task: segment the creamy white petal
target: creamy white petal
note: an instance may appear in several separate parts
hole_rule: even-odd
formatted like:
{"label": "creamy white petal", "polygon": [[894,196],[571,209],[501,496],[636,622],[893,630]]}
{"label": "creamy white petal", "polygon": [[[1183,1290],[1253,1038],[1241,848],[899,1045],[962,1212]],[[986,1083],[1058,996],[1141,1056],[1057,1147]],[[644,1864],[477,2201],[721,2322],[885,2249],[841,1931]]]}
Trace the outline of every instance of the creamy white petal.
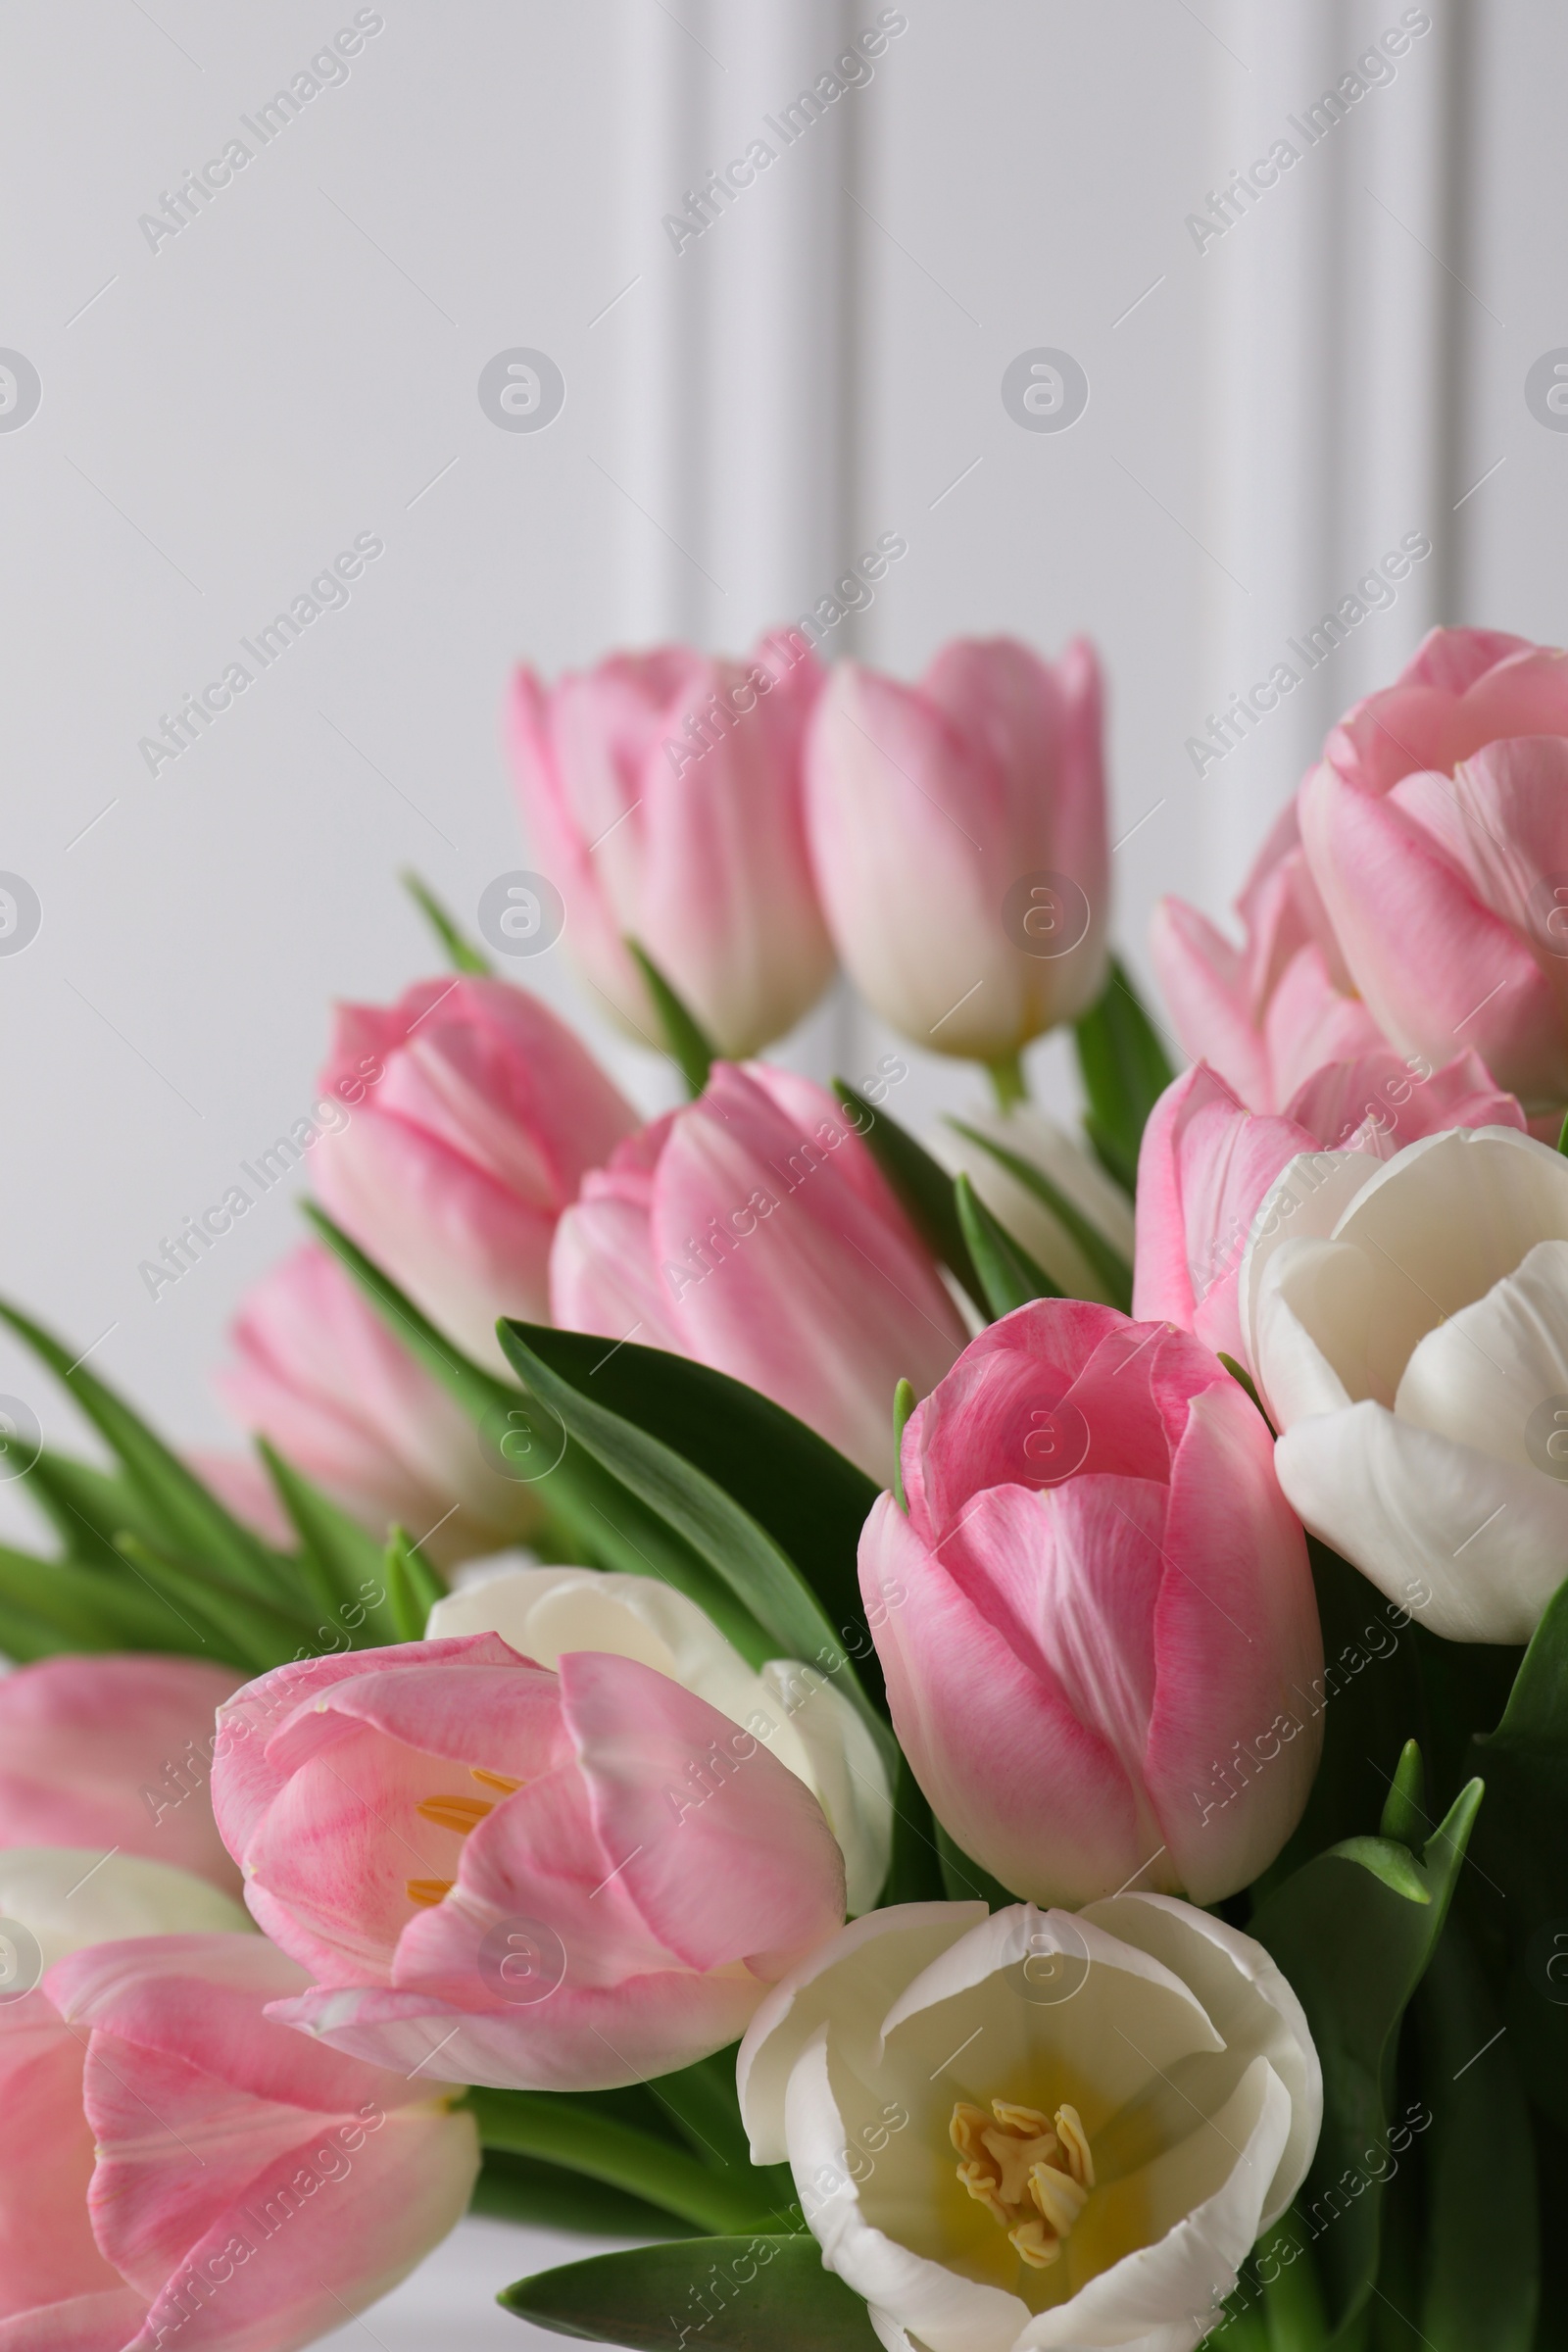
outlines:
{"label": "creamy white petal", "polygon": [[[832,2085],[828,2044],[830,2026],[818,2027],[791,2069],[785,2102],[785,2127],[793,2175],[827,2267],[934,2352],[1012,2352],[1030,2313],[1020,2297],[971,2279],[887,2235],[866,2221],[856,2186],[844,2167],[849,2132]],[[817,2194],[813,2184],[835,2175],[842,2184],[826,2198]]]}
{"label": "creamy white petal", "polygon": [[[1266,2060],[1255,2059],[1224,2109],[1146,2172],[1137,2186],[1150,2200],[1152,2226],[1162,2234],[1102,2273],[1068,2301],[1034,2317],[1017,2337],[1017,2352],[1088,2352],[1089,2347],[1114,2347],[1116,2352],[1191,2352],[1208,2330],[1261,2227],[1262,2188],[1279,2170],[1291,2127],[1291,2095]],[[1191,2196],[1205,2175],[1217,2176],[1195,2203]]]}
{"label": "creamy white petal", "polygon": [[[855,1918],[873,1906],[886,1880],[891,1857],[894,1818],[892,1793],[881,1753],[860,1715],[842,1692],[811,1667],[774,1660],[763,1666],[760,1679],[782,1733],[790,1733],[802,1751],[800,1775],[813,1789],[845,1856],[848,1914]],[[760,1734],[781,1762],[792,1763],[781,1739],[765,1731]]]}
{"label": "creamy white petal", "polygon": [[1568,1488],[1411,1425],[1376,1402],[1366,1401],[1296,1423],[1280,1438],[1274,1459],[1283,1492],[1310,1530],[1354,1563],[1384,1593],[1444,1639],[1493,1642],[1526,1642],[1561,1579],[1568,1554]]}
{"label": "creamy white petal", "polygon": [[899,1905],[873,1912],[846,1927],[766,1994],[742,2040],[737,2061],[737,2090],[755,2164],[785,2162],[789,2153],[785,2135],[785,2094],[790,2072],[803,2049],[825,2021],[831,2021],[836,2043],[848,2051],[853,2064],[871,2066],[879,2049],[883,2017],[912,1975],[989,1915],[984,1902]]}
{"label": "creamy white petal", "polygon": [[1167,1896],[1142,1892],[1113,1896],[1088,1906],[1083,1914],[1116,1937],[1151,1952],[1195,1989],[1229,2049],[1267,2058],[1291,2094],[1292,2120],[1289,2138],[1263,2202],[1261,2228],[1266,2228],[1288,2207],[1309,2169],[1321,2127],[1323,2099],[1321,2068],[1301,2005],[1291,1985],[1260,1944],[1205,1912]]}
{"label": "creamy white petal", "polygon": [[39,1944],[43,1969],[72,1952],[99,1942],[180,1933],[257,1932],[245,1908],[209,1883],[174,1866],[123,1853],[61,1848],[14,1848],[0,1851],[0,1919],[24,1927]]}
{"label": "creamy white petal", "polygon": [[1349,1246],[1319,1239],[1292,1240],[1274,1251],[1254,1298],[1250,1346],[1260,1393],[1277,1429],[1306,1417],[1332,1412],[1363,1396],[1369,1303],[1365,1259]]}
{"label": "creamy white petal", "polygon": [[[1421,1340],[1408,1361],[1394,1402],[1398,1418],[1549,1478],[1546,1462],[1561,1459],[1561,1477],[1568,1480],[1568,1241],[1548,1240],[1536,1244],[1517,1270]],[[1564,1413],[1559,1427],[1551,1409],[1560,1401]],[[1547,1441],[1556,1443],[1553,1454],[1544,1451]]]}
{"label": "creamy white petal", "polygon": [[1255,1212],[1239,1275],[1238,1310],[1254,1365],[1257,1359],[1254,1321],[1262,1280],[1277,1249],[1296,1240],[1329,1240],[1344,1210],[1377,1172],[1380,1162],[1363,1152],[1321,1152],[1302,1154],[1287,1164]]}
{"label": "creamy white petal", "polygon": [[[964,1111],[965,1123],[1041,1170],[1066,1199],[1131,1264],[1135,1251],[1133,1205],[1121,1190],[1059,1125],[1029,1106],[1004,1113],[983,1108]],[[943,1121],[929,1139],[935,1155],[954,1173],[967,1172],[983,1203],[1070,1297],[1107,1301],[1107,1295],[1078,1244],[1039,1199],[983,1149]]]}

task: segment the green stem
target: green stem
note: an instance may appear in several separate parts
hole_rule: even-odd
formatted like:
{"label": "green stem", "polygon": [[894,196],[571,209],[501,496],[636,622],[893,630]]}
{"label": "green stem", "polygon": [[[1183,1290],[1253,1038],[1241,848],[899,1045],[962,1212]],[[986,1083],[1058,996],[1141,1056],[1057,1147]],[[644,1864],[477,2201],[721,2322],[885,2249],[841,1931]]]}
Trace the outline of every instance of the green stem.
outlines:
{"label": "green stem", "polygon": [[764,2196],[745,2174],[726,2179],[665,2142],[551,2095],[475,2088],[465,2103],[474,2114],[484,2146],[554,2162],[648,2200],[683,2220],[717,2234],[741,2233],[767,2227],[773,2220]]}
{"label": "green stem", "polygon": [[1019,1052],[1013,1052],[986,1064],[999,1106],[1004,1114],[1017,1104],[1029,1101],[1030,1095]]}

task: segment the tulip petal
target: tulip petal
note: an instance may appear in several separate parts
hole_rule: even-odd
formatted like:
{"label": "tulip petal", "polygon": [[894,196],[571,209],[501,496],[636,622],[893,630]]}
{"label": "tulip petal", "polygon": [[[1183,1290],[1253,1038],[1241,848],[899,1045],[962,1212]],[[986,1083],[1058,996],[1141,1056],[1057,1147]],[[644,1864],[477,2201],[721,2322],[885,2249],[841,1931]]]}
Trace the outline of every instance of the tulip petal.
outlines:
{"label": "tulip petal", "polygon": [[[0,2008],[0,2111],[4,2112],[9,2158],[0,2174],[0,2319],[7,2320],[73,2296],[113,2293],[123,2283],[94,2244],[85,2198],[93,2167],[93,2136],[81,2110],[82,2046],[42,1992],[32,1992]],[[49,2337],[18,2334],[11,2339],[19,2351]],[[0,2346],[7,2344],[0,2325]]]}
{"label": "tulip petal", "polygon": [[[1568,1446],[1548,1455],[1545,1443],[1558,1435],[1549,1407],[1561,1399],[1568,1432],[1568,1241],[1549,1239],[1532,1248],[1514,1272],[1426,1335],[1412,1350],[1393,1400],[1398,1418],[1520,1467],[1554,1475],[1548,1467]],[[1546,1426],[1537,1436],[1544,1408]]]}
{"label": "tulip petal", "polygon": [[1194,1060],[1205,1060],[1249,1107],[1262,1112],[1275,1107],[1266,1049],[1245,991],[1243,957],[1205,917],[1180,901],[1168,898],[1158,902],[1151,924],[1150,951],[1158,982],[1182,1045]]}
{"label": "tulip petal", "polygon": [[122,2285],[99,2293],[80,2294],[0,2320],[0,2352],[120,2352],[138,2335],[147,2305],[141,2296]]}

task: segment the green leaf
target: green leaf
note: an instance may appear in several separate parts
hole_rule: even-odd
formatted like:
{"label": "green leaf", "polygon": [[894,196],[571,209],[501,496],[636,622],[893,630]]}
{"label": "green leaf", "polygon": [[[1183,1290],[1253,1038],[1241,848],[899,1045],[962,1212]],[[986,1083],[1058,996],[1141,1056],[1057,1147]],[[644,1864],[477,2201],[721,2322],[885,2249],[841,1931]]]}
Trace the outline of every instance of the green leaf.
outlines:
{"label": "green leaf", "polygon": [[161,1544],[183,1558],[211,1563],[261,1594],[274,1591],[278,1574],[277,1557],[228,1511],[108,1385],[71,1356],[54,1338],[19,1310],[0,1301],[0,1315],[56,1375],[118,1456]]}
{"label": "green leaf", "polygon": [[676,2352],[699,2343],[705,2352],[878,2352],[864,2302],[823,2266],[819,2247],[808,2236],[760,2233],[754,2236],[714,2237],[599,2256],[524,2279],[498,2298],[506,2309],[558,2334],[632,2348],[630,2352]]}
{"label": "green leaf", "polygon": [[[0,1545],[0,1604],[32,1622],[36,1636],[53,1635],[53,1650],[153,1650],[213,1657],[213,1644],[149,1588],[135,1584],[118,1559],[116,1576],[69,1559],[46,1560]],[[0,1628],[0,1648],[9,1648]]]}
{"label": "green leaf", "polygon": [[504,1319],[497,1327],[503,1348],[528,1388],[587,1451],[670,1530],[713,1577],[729,1590],[772,1643],[765,1655],[803,1661],[839,1680],[842,1692],[859,1709],[892,1769],[897,1751],[885,1721],[870,1704],[835,1628],[793,1562],[762,1526],[705,1472],[606,1406],[585,1396],[530,1347],[530,1326]]}
{"label": "green leaf", "polygon": [[1423,2080],[1434,2119],[1425,2142],[1427,2223],[1421,2331],[1435,2352],[1532,2352],[1540,2288],[1541,2253],[1536,2172],[1530,2116],[1506,2034],[1467,1939],[1450,1917],[1419,1991],[1417,2008],[1423,2043]]}
{"label": "green leaf", "polygon": [[875,1107],[843,1079],[834,1079],[834,1089],[858,1132],[866,1143],[910,1220],[933,1253],[948,1267],[982,1314],[988,1312],[986,1296],[957,1216],[952,1175],[883,1109]]}
{"label": "green leaf", "polygon": [[1032,1194],[1070,1237],[1103,1285],[1110,1303],[1125,1313],[1131,1313],[1134,1268],[1044,1170],[975,1126],[950,1115],[947,1124],[987,1153],[1024,1189]]}
{"label": "green leaf", "polygon": [[717,1049],[637,939],[628,936],[624,943],[642,974],[662,1026],[667,1051],[682,1071],[692,1100],[700,1097],[706,1088]]}
{"label": "green leaf", "polygon": [[1112,956],[1107,986],[1096,1005],[1075,1026],[1078,1064],[1088,1098],[1085,1127],[1101,1162],[1130,1196],[1135,1193],[1139,1148],[1149,1112],[1175,1074],[1157,1033],[1122,964]]}
{"label": "green leaf", "polygon": [[419,876],[414,870],[405,870],[401,877],[407,890],[428,921],[454,969],[465,974],[494,977],[494,967],[488,958],[466,939],[445,907]]}
{"label": "green leaf", "polygon": [[[1298,2203],[1320,2250],[1328,2303],[1340,2339],[1370,2302],[1378,2270],[1381,2182],[1367,2177],[1365,2150],[1384,2146],[1390,2122],[1400,2022],[1440,1937],[1483,1789],[1476,1781],[1465,1788],[1418,1856],[1386,1840],[1359,1839],[1315,1857],[1269,1896],[1252,1920],[1251,1933],[1271,1952],[1302,2003],[1323,2069],[1325,2117],[1313,2167]],[[1359,2184],[1353,2198],[1341,2184],[1347,2174]],[[1385,1846],[1381,1867],[1372,1865],[1372,1850]]]}
{"label": "green leaf", "polygon": [[646,2199],[698,2226],[718,2230],[763,2228],[773,2216],[766,2190],[772,2180],[748,2166],[723,2173],[702,2163],[663,2137],[655,2137],[602,2114],[568,2094],[474,2089],[466,2098],[485,2146],[554,2162]]}
{"label": "green leaf", "polygon": [[699,2235],[698,2226],[683,2222],[651,2202],[553,2163],[495,2150],[486,2150],[469,2208],[474,2213],[522,2225],[596,2235],[614,2234],[652,2238]]}
{"label": "green leaf", "polygon": [[447,1588],[404,1529],[394,1526],[381,1566],[392,1629],[390,1639],[395,1642],[414,1642],[423,1640],[430,1612]]}
{"label": "green leaf", "polygon": [[1420,1747],[1413,1739],[1406,1741],[1384,1806],[1380,1823],[1380,1838],[1395,1841],[1415,1852],[1423,1847],[1431,1820],[1425,1809],[1425,1776]]}
{"label": "green leaf", "polygon": [[911,1383],[906,1379],[900,1379],[896,1386],[894,1401],[894,1454],[893,1493],[900,1509],[907,1513],[907,1502],[904,1485],[902,1465],[902,1446],[905,1430],[918,1400]]}
{"label": "green leaf", "polygon": [[1556,1146],[1556,1150],[1561,1153],[1568,1152],[1568,1114],[1566,1114],[1560,1128]]}
{"label": "green leaf", "polygon": [[258,1438],[257,1446],[272,1484],[301,1543],[298,1564],[318,1605],[351,1638],[351,1646],[368,1647],[399,1639],[383,1581],[384,1551],[370,1535],[275,1450],[266,1438]]}
{"label": "green leaf", "polygon": [[878,1493],[873,1481],[812,1430],[755,1390],[719,1371],[654,1348],[521,1322],[514,1326],[534,1355],[576,1390],[669,1448],[724,1490],[786,1552],[845,1637],[862,1615],[857,1562],[859,1536]]}
{"label": "green leaf", "polygon": [[108,1569],[120,1576],[123,1564],[115,1547],[115,1535],[127,1528],[154,1542],[158,1533],[133,1490],[124,1479],[69,1456],[43,1450],[27,1473],[21,1491],[36,1503],[60,1535],[68,1552],[83,1565]]}
{"label": "green leaf", "polygon": [[311,1650],[314,1628],[308,1619],[289,1613],[208,1571],[192,1570],[127,1532],[119,1541],[123,1558],[185,1623],[192,1635],[207,1634],[216,1654],[256,1675]]}
{"label": "green leaf", "polygon": [[960,1173],[953,1184],[959,1226],[982,1285],[987,1312],[995,1321],[1027,1301],[1044,1298],[1062,1298],[1062,1292],[1002,1226],[975,1192],[968,1176]]}

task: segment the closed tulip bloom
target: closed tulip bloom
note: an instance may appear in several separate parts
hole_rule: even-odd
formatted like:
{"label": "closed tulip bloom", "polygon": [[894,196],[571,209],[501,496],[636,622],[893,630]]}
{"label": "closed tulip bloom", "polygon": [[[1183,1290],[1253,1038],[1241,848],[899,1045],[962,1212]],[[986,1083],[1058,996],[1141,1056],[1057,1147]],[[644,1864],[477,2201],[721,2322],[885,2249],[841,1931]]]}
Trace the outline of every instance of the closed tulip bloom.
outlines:
{"label": "closed tulip bloom", "polygon": [[813,717],[808,760],[809,822],[816,875],[838,953],[860,992],[883,1017],[924,1048],[995,1063],[1009,1062],[1033,1037],[1087,1010],[1105,983],[1108,876],[1099,667],[1088,642],[1076,639],[1054,665],[1014,639],[955,640],[936,656],[917,686],[907,686],[851,662],[837,666]]}
{"label": "closed tulip bloom", "polygon": [[600,1163],[636,1122],[635,1113],[570,1030],[538,999],[500,981],[466,976],[416,983],[390,1008],[340,1005],[331,1053],[322,1074],[323,1095],[355,1105],[343,1124],[321,1140],[314,1163],[321,1198],[330,1214],[440,1327],[476,1358],[501,1365],[493,1325],[502,1313],[541,1320],[546,1312],[548,1256],[555,1225],[587,1169]]}
{"label": "closed tulip bloom", "polygon": [[205,1879],[166,1863],[113,1850],[21,1846],[0,1850],[0,2000],[36,1986],[46,1969],[71,1952],[95,1943],[163,1934],[255,1932],[242,1904]]}
{"label": "closed tulip bloom", "polygon": [[[1086,1254],[1080,1241],[1031,1190],[982,1147],[946,1121],[930,1141],[933,1152],[953,1172],[967,1172],[979,1198],[1005,1229],[1068,1297],[1108,1301],[1102,1275]],[[1026,1103],[1002,1112],[994,1108],[965,1110],[963,1122],[1042,1172],[1079,1214],[1126,1260],[1132,1261],[1135,1247],[1134,1212],[1125,1193],[1062,1127]]]}
{"label": "closed tulip bloom", "polygon": [[1203,1912],[1165,1897],[1133,1893],[1096,1902],[1078,1913],[958,1903],[899,1905],[843,1930],[768,1995],[742,2043],[737,2079],[755,2163],[790,2162],[803,2211],[828,2269],[866,2300],[876,2339],[890,2352],[1190,2352],[1213,2325],[1252,2244],[1287,2210],[1310,2166],[1322,2119],[1322,2072],[1299,2002],[1262,1946]]}
{"label": "closed tulip bloom", "polygon": [[682,645],[615,657],[547,688],[526,665],[517,671],[512,709],[512,744],[520,807],[535,854],[565,902],[565,943],[600,998],[628,1033],[651,1043],[661,1036],[659,1017],[624,941],[634,937],[725,1054],[749,1054],[792,1028],[816,1001],[832,973],[833,956],[812,882],[803,808],[802,756],[805,726],[822,684],[821,668],[797,632],[762,637],[749,662],[710,658]]}
{"label": "closed tulip bloom", "polygon": [[812,1082],[770,1066],[716,1064],[701,1100],[645,1127],[585,1180],[579,1200],[561,1222],[552,1260],[552,1305],[558,1325],[684,1353],[767,1394],[878,1479],[892,1467],[891,1399],[901,1377],[924,1392],[946,1371],[964,1343],[964,1326],[930,1257],[864,1145],[834,1099]]}
{"label": "closed tulip bloom", "polygon": [[755,1739],[669,1677],[628,1657],[568,1651],[552,1673],[486,1633],[284,1666],[250,1686],[225,1709],[214,1788],[220,1824],[244,1872],[252,1914],[318,1981],[272,2013],[368,2061],[408,2071],[434,2059],[463,2081],[514,2087],[579,2089],[622,2084],[681,2068],[738,2038],[767,1985],[844,1919],[845,1863],[815,1797]]}
{"label": "closed tulip bloom", "polygon": [[442,1565],[504,1548],[537,1527],[539,1504],[531,1487],[502,1478],[482,1453],[471,1422],[438,1382],[420,1367],[324,1247],[308,1243],[270,1272],[248,1294],[230,1334],[237,1360],[218,1376],[219,1390],[236,1419],[270,1443],[372,1533],[384,1539],[389,1523],[404,1525]]}
{"label": "closed tulip bloom", "polygon": [[238,1892],[239,1879],[217,1831],[208,1787],[217,1710],[244,1679],[230,1668],[150,1654],[52,1656],[0,1677],[0,1846],[65,1846],[139,1856],[197,1875],[228,1892]]}
{"label": "closed tulip bloom", "polygon": [[1524,1643],[1560,1582],[1568,1546],[1568,1159],[1510,1126],[1426,1136],[1381,1166],[1356,1153],[1323,1153],[1290,1162],[1263,1202],[1242,1269],[1239,1302],[1257,1377],[1280,1436],[1275,1457],[1282,1487],[1307,1525],[1436,1634],[1454,1641]]}
{"label": "closed tulip bloom", "polygon": [[1357,1152],[1375,1162],[1391,1158],[1404,1144],[1446,1128],[1505,1124],[1524,1130],[1524,1114],[1516,1100],[1495,1087],[1478,1056],[1466,1053],[1438,1072],[1383,1048],[1352,1061],[1328,1064],[1307,1081],[1279,1116],[1247,1111],[1226,1082],[1202,1062],[1171,1083],[1150,1113],[1140,1152],[1133,1313],[1141,1320],[1167,1320],[1252,1368],[1239,1310],[1239,1278],[1248,1239],[1265,1197],[1284,1168],[1300,1154],[1332,1150]]}
{"label": "closed tulip bloom", "polygon": [[517,1652],[551,1668],[569,1650],[591,1650],[637,1659],[676,1682],[760,1740],[816,1796],[845,1856],[848,1909],[854,1916],[873,1905],[888,1875],[892,1838],[892,1794],[878,1748],[858,1712],[823,1675],[800,1661],[774,1660],[753,1669],[695,1602],[657,1577],[554,1565],[508,1569],[467,1584],[434,1604],[426,1632],[431,1641],[488,1632],[498,1634]]}
{"label": "closed tulip bloom", "polygon": [[[1321,1638],[1302,1530],[1279,1491],[1267,1428],[1252,1402],[1208,1350],[1188,1335],[1079,1301],[1046,1300],[1024,1305],[981,1334],[906,1423],[903,1444],[904,1509],[890,1493],[878,1498],[860,1540],[860,1584],[902,1746],[940,1822],[1006,1887],[1035,1901],[1076,1905],[1142,1879],[1207,1904],[1248,1886],[1278,1853],[1303,1810],[1321,1743],[1321,1709],[1307,1695],[1322,1664]],[[1234,1787],[1225,1765],[1239,1747],[1269,1759]]]}
{"label": "closed tulip bloom", "polygon": [[1300,832],[1310,869],[1355,985],[1384,1031],[1400,1050],[1439,1061],[1471,1047],[1534,1117],[1568,1102],[1568,669],[1563,653],[1497,632],[1456,628],[1432,632],[1395,685],[1357,705],[1333,731],[1298,796]]}
{"label": "closed tulip bloom", "polygon": [[382,2072],[312,2045],[267,2019],[267,2006],[304,1984],[303,1972],[255,1934],[173,1934],[97,1944],[56,1963],[40,1990],[0,2007],[0,2087],[8,2123],[0,2158],[0,2352],[295,2352],[393,2287],[462,2217],[478,2168],[473,2119],[450,2112],[451,2086]]}
{"label": "closed tulip bloom", "polygon": [[[1279,1112],[1312,1074],[1326,1063],[1357,1059],[1388,1045],[1372,1012],[1358,996],[1306,862],[1294,803],[1277,821],[1237,903],[1246,942],[1239,950],[1199,910],[1174,898],[1159,901],[1150,929],[1151,956],[1177,1036],[1191,1058],[1208,1063],[1250,1111]],[[1436,1060],[1446,1063],[1471,1040],[1451,1040]]]}

